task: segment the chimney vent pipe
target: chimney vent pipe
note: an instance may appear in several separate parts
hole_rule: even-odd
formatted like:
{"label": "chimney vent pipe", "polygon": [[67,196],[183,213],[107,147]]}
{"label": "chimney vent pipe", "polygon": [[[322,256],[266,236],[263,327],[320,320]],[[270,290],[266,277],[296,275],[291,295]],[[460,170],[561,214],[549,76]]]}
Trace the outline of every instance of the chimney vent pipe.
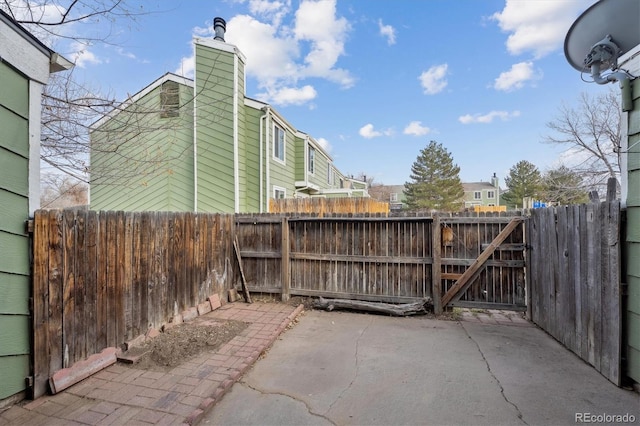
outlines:
{"label": "chimney vent pipe", "polygon": [[218,40],[223,42],[225,41],[224,37],[226,29],[226,22],[224,19],[220,17],[216,17],[213,22],[214,30],[215,33],[214,40]]}

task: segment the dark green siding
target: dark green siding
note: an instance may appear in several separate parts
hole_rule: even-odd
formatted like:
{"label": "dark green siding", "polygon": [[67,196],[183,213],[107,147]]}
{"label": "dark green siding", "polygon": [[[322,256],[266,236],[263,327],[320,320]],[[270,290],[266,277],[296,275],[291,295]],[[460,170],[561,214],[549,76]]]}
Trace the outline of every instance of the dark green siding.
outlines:
{"label": "dark green siding", "polygon": [[29,264],[29,249],[28,238],[25,232],[25,223],[29,215],[29,80],[4,63],[0,61],[0,267],[0,400],[25,390],[25,379],[29,374],[29,313],[28,300],[30,295]]}
{"label": "dark green siding", "polygon": [[627,265],[627,277],[628,293],[626,319],[627,325],[627,375],[636,381],[640,383],[640,84],[636,81],[633,85],[633,94],[635,109],[628,114],[628,146],[630,147],[628,157],[628,184],[627,207],[627,246],[628,250]]}

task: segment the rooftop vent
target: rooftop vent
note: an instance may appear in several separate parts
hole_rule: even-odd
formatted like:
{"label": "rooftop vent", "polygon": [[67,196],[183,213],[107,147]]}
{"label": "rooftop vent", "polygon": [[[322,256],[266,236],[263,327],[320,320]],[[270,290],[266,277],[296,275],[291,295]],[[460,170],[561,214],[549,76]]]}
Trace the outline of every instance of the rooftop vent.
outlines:
{"label": "rooftop vent", "polygon": [[215,17],[213,23],[214,21],[214,31],[215,33],[214,40],[218,40],[223,42],[225,41],[224,37],[226,29],[226,22],[223,18],[219,17]]}

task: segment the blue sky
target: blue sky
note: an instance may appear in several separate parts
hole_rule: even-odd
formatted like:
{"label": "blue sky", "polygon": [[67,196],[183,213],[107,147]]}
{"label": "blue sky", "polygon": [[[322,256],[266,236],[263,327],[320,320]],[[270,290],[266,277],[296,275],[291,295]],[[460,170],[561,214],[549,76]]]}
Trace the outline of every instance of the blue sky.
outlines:
{"label": "blue sky", "polygon": [[441,143],[452,155],[464,182],[488,180],[495,171],[502,181],[510,168],[520,160],[528,160],[543,170],[571,160],[559,147],[543,143],[545,136],[551,134],[545,124],[557,117],[562,104],[576,105],[581,91],[593,95],[611,88],[584,83],[562,54],[565,34],[577,16],[595,1],[591,0],[445,0],[345,1],[339,0],[269,1],[265,0],[215,1],[184,0],[168,2],[140,2],[151,13],[139,16],[135,25],[123,22],[112,29],[117,44],[72,45],[62,41],[57,50],[77,62],[76,75],[98,90],[114,93],[119,100],[138,91],[169,70],[190,76],[193,67],[192,36],[211,37],[213,17],[220,16],[227,21],[226,41],[237,45],[247,58],[247,96],[269,102],[297,128],[323,141],[341,172],[355,175],[365,173],[379,183],[402,184],[409,179],[411,164],[431,139]]}

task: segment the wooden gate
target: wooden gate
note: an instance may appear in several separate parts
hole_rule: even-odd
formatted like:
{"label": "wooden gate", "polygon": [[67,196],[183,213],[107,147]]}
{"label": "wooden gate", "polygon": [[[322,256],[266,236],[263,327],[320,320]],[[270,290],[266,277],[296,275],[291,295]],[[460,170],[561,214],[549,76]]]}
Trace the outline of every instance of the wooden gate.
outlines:
{"label": "wooden gate", "polygon": [[526,310],[525,249],[524,217],[520,216],[507,217],[503,216],[489,217],[439,217],[442,246],[440,255],[442,267],[440,293],[442,294],[441,303],[442,308],[455,306],[472,308],[522,310]]}

